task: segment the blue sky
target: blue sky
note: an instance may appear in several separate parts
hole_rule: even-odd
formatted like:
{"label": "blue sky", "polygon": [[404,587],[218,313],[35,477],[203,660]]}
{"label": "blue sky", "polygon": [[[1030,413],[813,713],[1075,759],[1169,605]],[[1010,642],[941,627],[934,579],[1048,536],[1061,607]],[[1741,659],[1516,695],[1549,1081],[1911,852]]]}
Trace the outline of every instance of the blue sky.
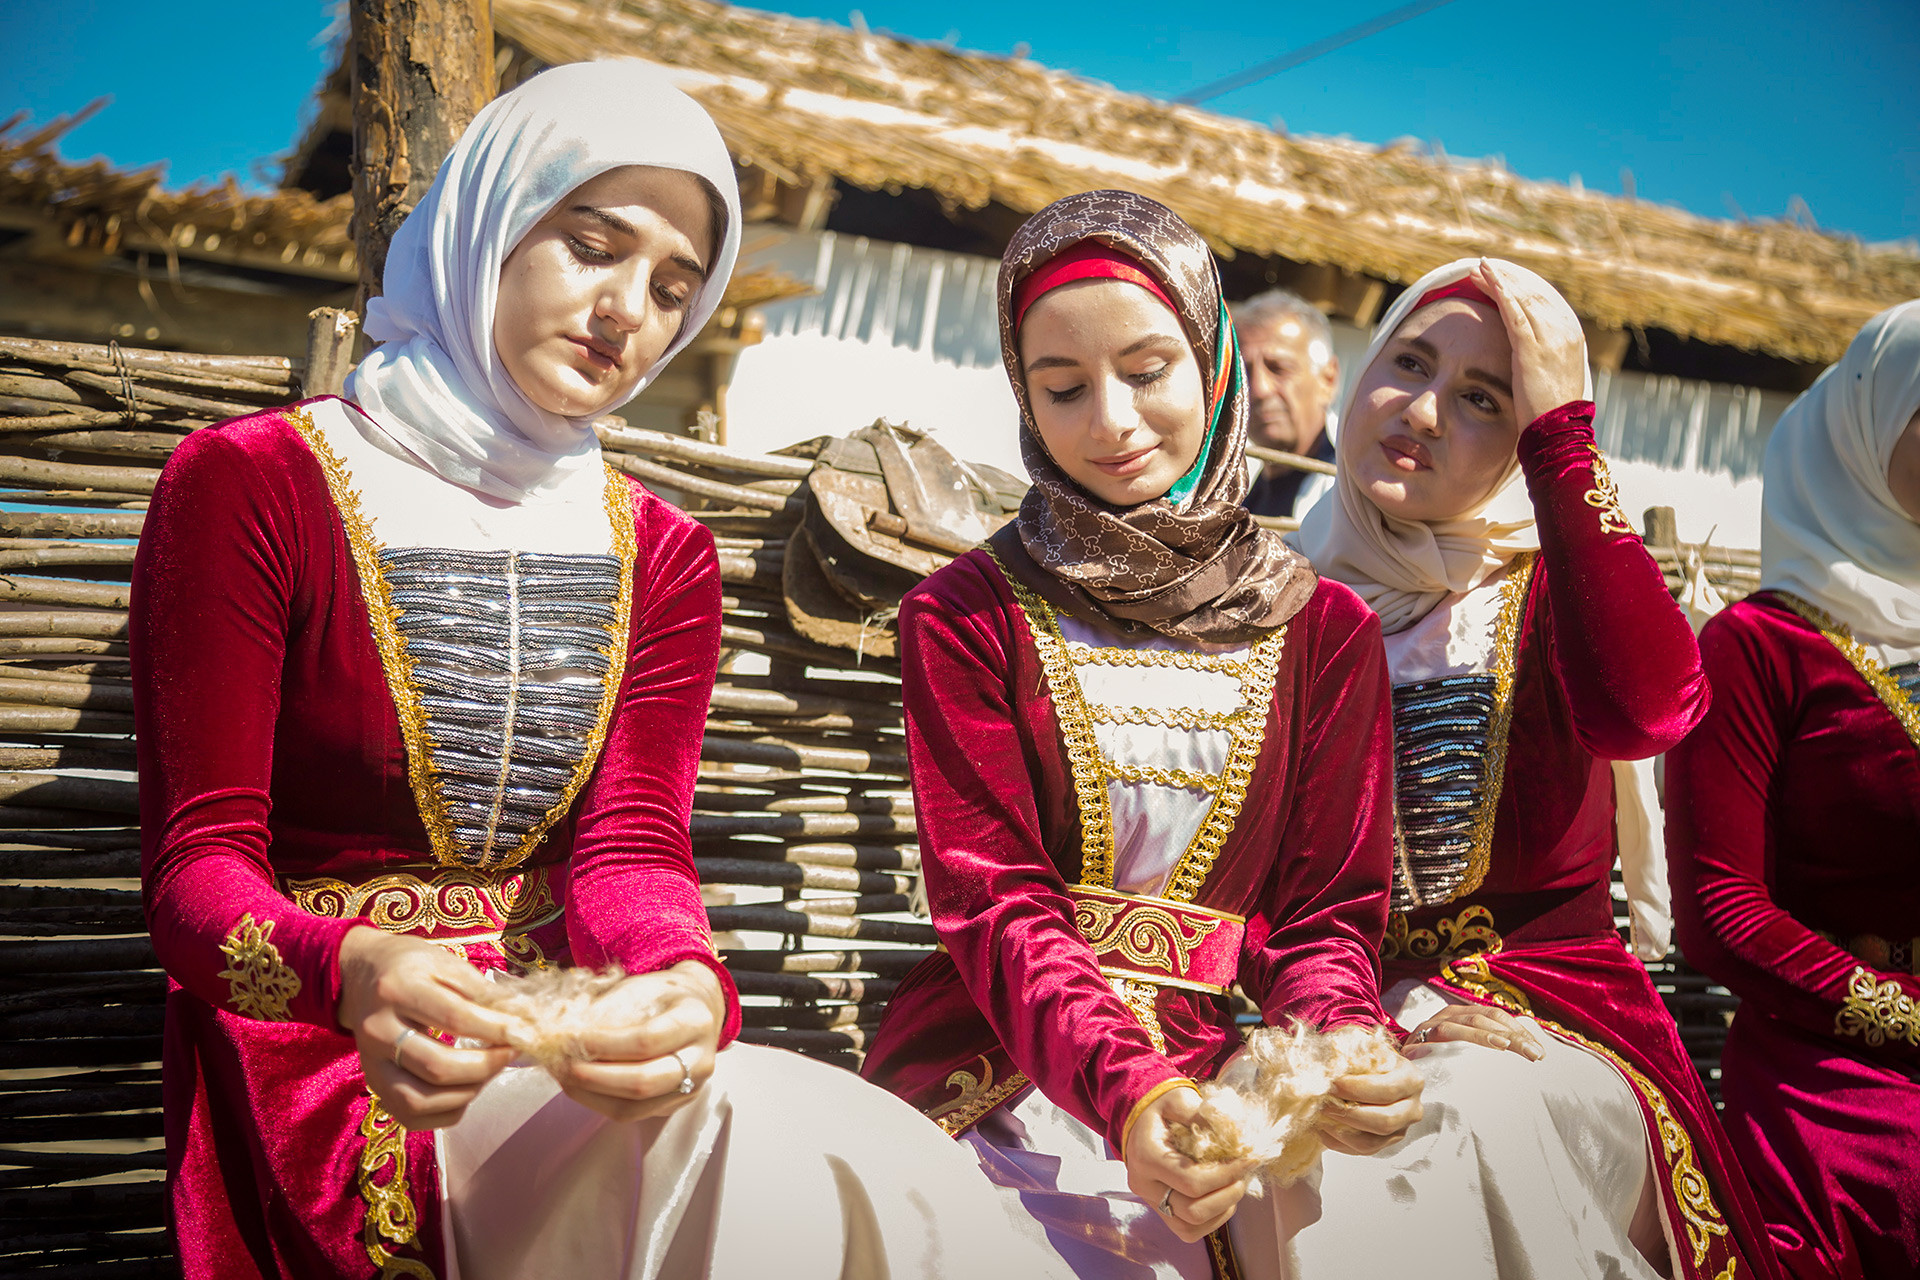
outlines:
{"label": "blue sky", "polygon": [[[1618,0],[1600,7],[1527,0],[1453,0],[1436,11],[1211,103],[1211,108],[1311,134],[1347,135],[1372,144],[1412,136],[1459,156],[1501,155],[1515,173],[1619,192],[1628,169],[1637,195],[1711,216],[1780,216],[1798,196],[1819,224],[1875,241],[1920,237],[1920,0],[1845,0],[1839,3]],[[167,160],[174,185],[232,172],[246,182],[293,143],[309,93],[326,69],[333,7],[322,0],[178,1],[158,7],[121,0],[0,0],[0,117],[23,108],[42,120],[109,93],[115,102],[67,140],[65,154],[133,165]],[[1024,42],[1039,62],[1147,95],[1174,96],[1397,7],[1395,0],[1189,4],[1139,0],[1051,6],[990,0],[948,5],[866,0],[861,11],[869,27],[1001,54]],[[783,11],[846,23],[848,7],[794,3]]]}

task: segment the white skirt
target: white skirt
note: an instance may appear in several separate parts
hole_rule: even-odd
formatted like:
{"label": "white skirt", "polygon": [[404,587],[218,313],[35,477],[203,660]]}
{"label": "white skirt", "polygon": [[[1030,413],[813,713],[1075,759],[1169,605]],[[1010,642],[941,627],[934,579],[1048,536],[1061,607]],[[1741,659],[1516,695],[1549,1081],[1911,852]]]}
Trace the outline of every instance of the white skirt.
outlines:
{"label": "white skirt", "polygon": [[904,1102],[846,1071],[779,1050],[735,1044],[719,1054],[714,1074],[689,1103],[667,1117],[628,1123],[612,1121],[564,1096],[550,1076],[537,1068],[511,1068],[486,1087],[457,1126],[438,1133],[449,1280],[520,1280],[549,1276],[592,1277],[596,1280],[875,1280],[1063,1277],[1067,1274],[1018,1232],[968,1150]]}

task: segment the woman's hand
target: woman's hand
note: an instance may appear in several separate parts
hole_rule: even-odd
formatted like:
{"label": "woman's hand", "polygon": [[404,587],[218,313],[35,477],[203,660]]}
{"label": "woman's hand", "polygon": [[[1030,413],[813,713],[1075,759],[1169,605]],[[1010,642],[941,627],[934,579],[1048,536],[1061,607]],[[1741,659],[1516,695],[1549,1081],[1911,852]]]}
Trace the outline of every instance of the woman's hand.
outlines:
{"label": "woman's hand", "polygon": [[1350,1154],[1372,1155],[1399,1140],[1423,1115],[1421,1096],[1425,1081],[1413,1063],[1402,1058],[1391,1071],[1343,1076],[1333,1083],[1331,1098],[1320,1122],[1322,1139],[1329,1148]]}
{"label": "woman's hand", "polygon": [[1512,387],[1517,423],[1522,432],[1543,415],[1572,402],[1586,398],[1587,374],[1585,340],[1578,319],[1564,299],[1508,270],[1504,265],[1483,259],[1470,277],[1497,303],[1512,346]]}
{"label": "woman's hand", "polygon": [[[363,925],[348,930],[339,949],[342,988],[336,1016],[340,1026],[355,1038],[368,1086],[394,1118],[408,1129],[440,1128],[456,1123],[483,1086],[512,1061],[515,1052],[506,1046],[506,1019],[475,1001],[485,991],[486,979],[468,963],[432,942]],[[436,1038],[441,1033],[481,1041],[484,1048],[454,1048]]]}
{"label": "woman's hand", "polygon": [[[616,1120],[629,1121],[665,1114],[683,1105],[712,1074],[725,1012],[724,991],[711,969],[698,961],[685,961],[666,970],[629,977],[599,999],[594,1009],[602,1021],[584,1040],[590,1061],[569,1064],[558,1073],[563,1090],[572,1098]],[[691,1080],[693,1088],[681,1093],[682,1080]]]}
{"label": "woman's hand", "polygon": [[1502,1009],[1476,1004],[1448,1005],[1417,1026],[1408,1038],[1406,1056],[1416,1059],[1426,1055],[1429,1045],[1451,1041],[1475,1043],[1498,1050],[1508,1050],[1535,1062],[1544,1058],[1544,1049],[1535,1036],[1514,1016]]}
{"label": "woman's hand", "polygon": [[1251,1162],[1201,1164],[1174,1150],[1168,1141],[1168,1124],[1175,1121],[1193,1123],[1201,1104],[1200,1094],[1188,1086],[1168,1090],[1139,1113],[1125,1137],[1125,1161],[1130,1191],[1159,1212],[1182,1241],[1196,1242],[1227,1223],[1247,1189]]}

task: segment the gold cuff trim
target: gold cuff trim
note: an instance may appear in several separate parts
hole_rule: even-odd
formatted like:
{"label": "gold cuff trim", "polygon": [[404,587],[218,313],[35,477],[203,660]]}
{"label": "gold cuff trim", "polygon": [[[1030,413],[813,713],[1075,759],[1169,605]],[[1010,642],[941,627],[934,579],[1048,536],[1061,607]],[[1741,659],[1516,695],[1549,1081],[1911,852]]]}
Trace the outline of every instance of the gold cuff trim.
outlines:
{"label": "gold cuff trim", "polygon": [[234,925],[219,948],[231,963],[217,975],[230,981],[229,1001],[240,1015],[265,1021],[284,1022],[290,1019],[289,1004],[300,993],[303,984],[297,973],[283,962],[281,954],[271,941],[276,921],[257,922],[249,911]]}
{"label": "gold cuff trim", "polygon": [[[318,461],[344,528],[358,576],[372,634],[394,704],[407,756],[409,780],[436,862],[454,868],[477,865],[459,855],[451,817],[434,779],[432,740],[407,645],[380,558],[382,548],[343,459],[333,451],[308,410],[293,407],[285,415]],[[531,856],[556,823],[564,817],[597,764],[622,689],[628,652],[636,546],[631,490],[622,474],[607,464],[603,499],[610,525],[612,549],[621,567],[618,594],[605,648],[608,667],[596,719],[580,758],[558,800],[512,850],[486,858],[484,866],[495,869],[517,866]]]}
{"label": "gold cuff trim", "polygon": [[1778,595],[1788,607],[1819,630],[1822,634],[1849,662],[1896,719],[1916,747],[1920,747],[1920,707],[1900,684],[1854,637],[1849,626],[1835,619],[1825,611],[1789,592],[1777,591]]}
{"label": "gold cuff trim", "polygon": [[1848,979],[1848,992],[1835,1018],[1835,1034],[1860,1037],[1869,1047],[1880,1047],[1890,1040],[1920,1047],[1920,1012],[1913,997],[1906,995],[1901,985],[1893,980],[1879,981],[1877,973],[1857,965]]}
{"label": "gold cuff trim", "polygon": [[[362,1238],[366,1254],[381,1280],[404,1276],[420,1280],[437,1280],[432,1270],[419,1260],[396,1256],[391,1248],[417,1247],[418,1218],[407,1181],[406,1130],[385,1109],[378,1097],[368,1092],[368,1108],[359,1129],[366,1141],[359,1163],[358,1188],[366,1209]],[[375,1180],[383,1168],[391,1170],[384,1182]]]}
{"label": "gold cuff trim", "polygon": [[1175,1077],[1161,1082],[1152,1088],[1138,1100],[1130,1110],[1122,1130],[1122,1159],[1124,1162],[1127,1145],[1133,1128],[1145,1109],[1167,1093],[1178,1088],[1198,1088],[1197,1082],[1188,1077]]}
{"label": "gold cuff trim", "polygon": [[1227,987],[1116,966],[1101,965],[1100,970],[1103,976],[1122,979],[1132,982],[1179,989],[1221,997],[1229,992]]}
{"label": "gold cuff trim", "polygon": [[956,1138],[989,1113],[1030,1083],[1024,1073],[1016,1071],[1004,1081],[995,1085],[991,1061],[984,1054],[977,1059],[981,1069],[979,1077],[970,1071],[958,1070],[949,1075],[946,1086],[960,1090],[956,1098],[927,1110],[926,1114],[946,1132]]}

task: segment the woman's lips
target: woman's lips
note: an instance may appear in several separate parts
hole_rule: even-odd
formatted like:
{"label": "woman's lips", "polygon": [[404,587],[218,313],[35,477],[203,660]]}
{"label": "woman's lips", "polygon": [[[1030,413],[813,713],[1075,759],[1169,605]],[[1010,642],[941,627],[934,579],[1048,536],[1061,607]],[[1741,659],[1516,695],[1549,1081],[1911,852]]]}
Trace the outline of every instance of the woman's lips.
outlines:
{"label": "woman's lips", "polygon": [[1379,446],[1390,466],[1397,470],[1408,472],[1431,469],[1433,460],[1427,448],[1411,438],[1403,436],[1394,436],[1381,439]]}
{"label": "woman's lips", "polygon": [[1128,477],[1143,471],[1157,446],[1150,446],[1142,450],[1105,459],[1089,459],[1090,463],[1105,474],[1118,478]]}
{"label": "woman's lips", "polygon": [[610,345],[596,339],[570,336],[569,339],[584,355],[591,367],[604,372],[609,372],[619,369],[621,364],[620,353]]}

